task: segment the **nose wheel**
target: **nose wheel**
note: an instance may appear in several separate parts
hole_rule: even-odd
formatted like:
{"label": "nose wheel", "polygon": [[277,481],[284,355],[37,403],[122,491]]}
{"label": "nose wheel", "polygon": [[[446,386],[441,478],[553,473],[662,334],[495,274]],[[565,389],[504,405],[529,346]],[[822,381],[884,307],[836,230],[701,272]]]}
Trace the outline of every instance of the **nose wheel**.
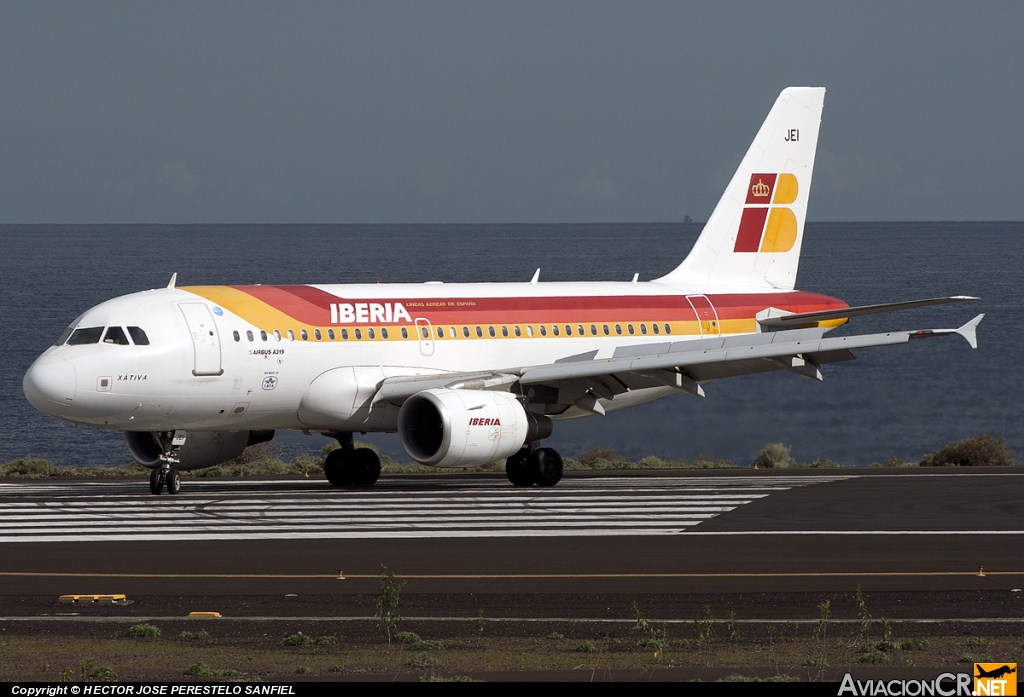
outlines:
{"label": "nose wheel", "polygon": [[163,467],[158,467],[151,470],[150,479],[150,490],[152,495],[160,495],[166,485],[168,495],[176,495],[180,492],[181,482],[180,471],[174,466],[165,468]]}
{"label": "nose wheel", "polygon": [[164,483],[161,471],[157,468],[151,469],[150,480],[150,490],[152,495],[160,495],[163,489]]}

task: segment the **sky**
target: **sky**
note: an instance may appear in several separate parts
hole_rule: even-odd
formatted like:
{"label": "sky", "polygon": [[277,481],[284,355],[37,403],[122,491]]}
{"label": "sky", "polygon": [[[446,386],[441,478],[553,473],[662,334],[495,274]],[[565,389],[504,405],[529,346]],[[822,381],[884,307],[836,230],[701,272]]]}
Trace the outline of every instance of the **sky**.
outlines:
{"label": "sky", "polygon": [[824,85],[827,90],[808,217],[811,221],[940,220],[1024,220],[1024,3],[886,2],[514,2],[20,2],[0,1],[0,223],[443,223],[664,222],[706,220],[779,91],[789,85]]}

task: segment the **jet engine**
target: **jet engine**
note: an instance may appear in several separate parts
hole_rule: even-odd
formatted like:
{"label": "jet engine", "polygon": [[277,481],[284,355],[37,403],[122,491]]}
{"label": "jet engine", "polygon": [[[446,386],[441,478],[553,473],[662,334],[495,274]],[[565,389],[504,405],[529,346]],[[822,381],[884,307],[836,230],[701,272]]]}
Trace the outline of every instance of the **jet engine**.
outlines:
{"label": "jet engine", "polygon": [[529,413],[513,394],[501,392],[442,388],[422,391],[408,398],[403,405],[398,418],[398,430],[404,449],[413,459],[422,464],[441,467],[473,467],[504,459],[518,452],[524,444],[550,436],[552,426],[549,417]]}
{"label": "jet engine", "polygon": [[[204,468],[230,460],[241,454],[246,447],[271,440],[275,434],[273,430],[259,431],[190,431],[186,432],[184,441],[177,450],[178,469],[187,470]],[[124,435],[127,446],[132,456],[138,463],[151,468],[156,467],[160,464],[162,455],[169,449],[174,432],[139,432],[125,431]]]}

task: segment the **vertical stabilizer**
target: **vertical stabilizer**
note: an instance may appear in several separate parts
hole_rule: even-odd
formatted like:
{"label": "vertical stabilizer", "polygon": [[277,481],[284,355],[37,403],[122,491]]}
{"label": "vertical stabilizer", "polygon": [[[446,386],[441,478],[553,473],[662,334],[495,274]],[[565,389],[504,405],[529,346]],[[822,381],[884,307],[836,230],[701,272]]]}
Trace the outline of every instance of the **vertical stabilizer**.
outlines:
{"label": "vertical stabilizer", "polygon": [[656,281],[685,287],[743,291],[790,290],[795,286],[825,89],[821,87],[789,87],[780,94],[690,253],[679,267]]}

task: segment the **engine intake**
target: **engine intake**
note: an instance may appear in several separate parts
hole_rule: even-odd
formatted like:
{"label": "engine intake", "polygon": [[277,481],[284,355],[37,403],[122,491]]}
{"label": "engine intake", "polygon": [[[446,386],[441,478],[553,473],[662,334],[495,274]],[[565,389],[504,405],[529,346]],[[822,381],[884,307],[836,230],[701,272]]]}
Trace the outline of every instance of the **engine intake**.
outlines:
{"label": "engine intake", "polygon": [[423,391],[407,398],[398,416],[398,429],[403,448],[413,459],[422,464],[441,467],[474,467],[509,457],[519,451],[524,444],[550,436],[552,428],[551,421],[546,416],[532,414],[511,394],[503,392],[451,389],[442,388]]}
{"label": "engine intake", "polygon": [[[247,446],[271,440],[274,434],[273,430],[266,431],[192,431],[186,432],[185,442],[178,449],[179,469],[184,470],[200,469],[233,459],[242,453]],[[131,455],[138,463],[150,468],[159,466],[164,450],[164,440],[169,442],[171,435],[159,432],[140,432],[124,431],[124,438]]]}

